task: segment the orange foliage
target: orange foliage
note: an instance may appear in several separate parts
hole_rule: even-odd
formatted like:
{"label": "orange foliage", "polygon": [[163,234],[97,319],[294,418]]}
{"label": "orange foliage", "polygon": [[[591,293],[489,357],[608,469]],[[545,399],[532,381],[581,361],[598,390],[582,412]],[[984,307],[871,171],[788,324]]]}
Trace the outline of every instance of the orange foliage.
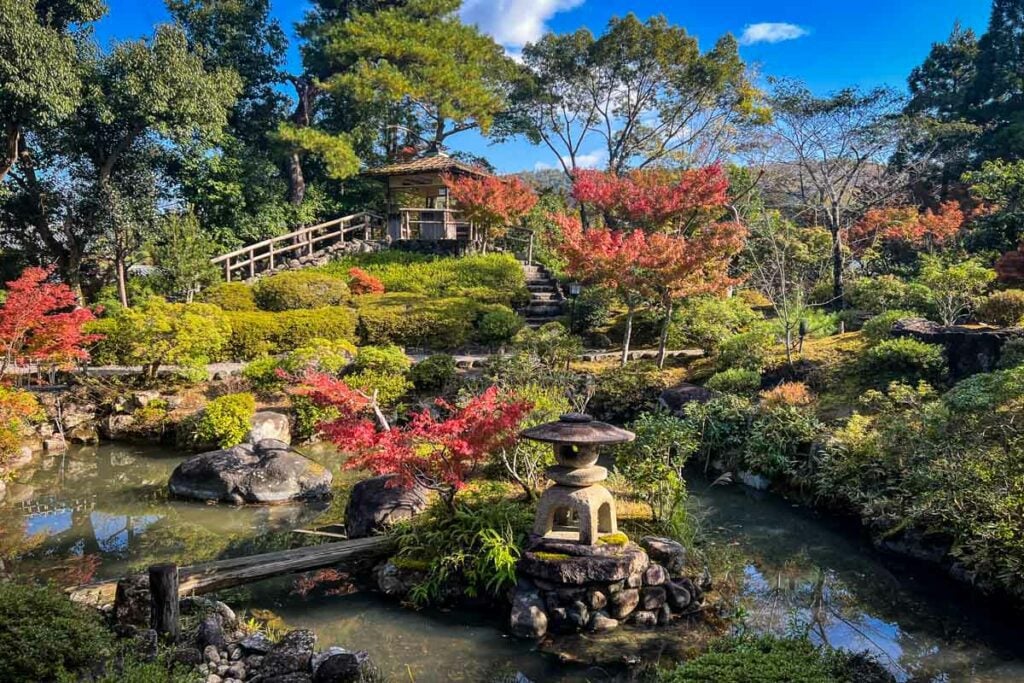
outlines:
{"label": "orange foliage", "polygon": [[351,293],[355,295],[372,294],[383,294],[385,291],[385,287],[379,279],[357,267],[353,267],[348,272],[350,279],[348,285]]}
{"label": "orange foliage", "polygon": [[862,219],[850,229],[848,239],[852,249],[857,253],[862,253],[881,242],[903,243],[915,248],[936,247],[942,246],[954,238],[960,232],[965,220],[965,216],[958,203],[952,200],[941,205],[938,212],[934,212],[930,209],[920,213],[915,207],[892,207],[869,210]]}
{"label": "orange foliage", "polygon": [[813,395],[804,382],[785,382],[770,390],[760,392],[761,404],[767,407],[788,406],[800,407],[810,405],[813,401]]}

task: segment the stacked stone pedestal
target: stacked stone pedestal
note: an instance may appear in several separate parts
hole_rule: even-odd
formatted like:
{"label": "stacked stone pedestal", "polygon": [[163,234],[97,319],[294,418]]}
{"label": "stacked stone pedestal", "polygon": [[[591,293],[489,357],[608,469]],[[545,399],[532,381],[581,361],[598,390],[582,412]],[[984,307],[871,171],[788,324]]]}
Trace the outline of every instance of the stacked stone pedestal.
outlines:
{"label": "stacked stone pedestal", "polygon": [[547,538],[535,538],[520,560],[518,571],[520,578],[515,591],[511,616],[511,631],[519,637],[540,638],[549,633],[598,632],[616,628],[623,623],[642,628],[651,628],[668,625],[675,617],[695,610],[701,602],[701,592],[694,582],[683,575],[686,553],[682,546],[668,539],[646,537],[641,542],[644,547],[631,542],[590,546]]}

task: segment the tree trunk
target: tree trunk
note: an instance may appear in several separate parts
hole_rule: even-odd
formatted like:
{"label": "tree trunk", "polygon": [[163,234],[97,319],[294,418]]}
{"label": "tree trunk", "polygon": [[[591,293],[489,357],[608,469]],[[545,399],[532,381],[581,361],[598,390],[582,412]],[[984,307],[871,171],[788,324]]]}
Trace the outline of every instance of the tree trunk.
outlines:
{"label": "tree trunk", "polygon": [[673,303],[669,301],[666,306],[666,311],[664,320],[662,326],[659,343],[659,349],[657,363],[659,369],[663,369],[665,363],[667,350],[667,342],[671,324],[672,317],[674,309]]}
{"label": "tree trunk", "polygon": [[622,355],[621,358],[621,366],[625,367],[628,362],[634,315],[635,313],[635,307],[630,305],[628,309],[626,321],[626,327],[624,335]]}
{"label": "tree trunk", "polygon": [[[295,126],[305,128],[312,124],[315,102],[320,90],[312,79],[305,76],[291,79],[296,90],[297,98],[296,108],[291,118],[292,122]],[[285,163],[289,186],[289,202],[294,206],[302,205],[306,192],[306,183],[302,167],[301,152],[296,150],[289,153]]]}
{"label": "tree trunk", "polygon": [[127,288],[127,276],[124,256],[118,253],[115,257],[115,271],[119,301],[123,307],[128,308],[129,304]]}
{"label": "tree trunk", "polygon": [[20,128],[13,124],[8,124],[5,130],[5,150],[2,158],[0,156],[0,182],[15,165],[18,156],[20,139]]}
{"label": "tree trunk", "polygon": [[842,240],[840,229],[837,220],[830,228],[832,239],[833,293],[832,309],[838,311],[844,309],[844,294]]}
{"label": "tree trunk", "polygon": [[289,187],[289,202],[294,206],[298,206],[303,203],[306,191],[306,183],[303,172],[300,154],[297,152],[293,152],[288,155],[286,163]]}

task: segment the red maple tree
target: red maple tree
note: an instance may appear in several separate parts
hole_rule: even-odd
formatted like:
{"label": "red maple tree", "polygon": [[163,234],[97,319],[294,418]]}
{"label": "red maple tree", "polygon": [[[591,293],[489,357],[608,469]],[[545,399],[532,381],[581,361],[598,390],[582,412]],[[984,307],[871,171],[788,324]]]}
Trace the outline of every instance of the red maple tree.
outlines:
{"label": "red maple tree", "polygon": [[349,288],[352,294],[356,295],[371,294],[381,294],[385,292],[385,286],[380,280],[359,267],[354,267],[349,269],[348,274],[350,278],[349,284]]}
{"label": "red maple tree", "polygon": [[942,203],[937,212],[928,209],[922,212],[914,207],[886,207],[869,210],[849,231],[848,242],[855,253],[861,254],[876,246],[904,246],[916,249],[932,249],[944,246],[958,235],[965,221],[965,215],[956,201]]}
{"label": "red maple tree", "polygon": [[67,285],[47,282],[50,270],[33,267],[25,269],[19,278],[7,283],[7,296],[0,310],[0,344],[3,348],[3,359],[0,365],[0,375],[4,374],[12,363],[33,362],[59,365],[87,359],[89,355],[85,347],[100,339],[101,335],[84,333],[84,325],[96,318],[91,310],[79,306],[75,294]]}
{"label": "red maple tree", "polygon": [[634,170],[622,176],[595,170],[577,170],[574,176],[572,195],[577,201],[591,205],[603,213],[613,229],[629,225],[647,229],[676,231],[689,225],[703,223],[717,216],[728,200],[728,179],[719,164],[680,172],[658,169]]}
{"label": "red maple tree", "polygon": [[509,227],[520,221],[536,204],[538,200],[533,190],[520,179],[514,176],[503,177],[495,176],[458,176],[446,175],[443,179],[451,197],[467,219],[482,229],[488,242],[503,236]]}
{"label": "red maple tree", "polygon": [[519,425],[532,409],[531,404],[500,393],[496,387],[491,387],[462,406],[453,405],[441,399],[435,400],[435,409],[413,413],[405,424],[399,427],[389,425],[372,397],[350,387],[341,380],[318,373],[308,373],[304,379],[304,386],[295,391],[310,398],[316,405],[334,407],[339,416],[320,425],[320,432],[338,448],[353,455],[344,466],[349,469],[367,469],[377,475],[394,474],[399,485],[410,486],[417,484],[437,492],[450,510],[454,511],[454,496],[491,453],[514,444]]}

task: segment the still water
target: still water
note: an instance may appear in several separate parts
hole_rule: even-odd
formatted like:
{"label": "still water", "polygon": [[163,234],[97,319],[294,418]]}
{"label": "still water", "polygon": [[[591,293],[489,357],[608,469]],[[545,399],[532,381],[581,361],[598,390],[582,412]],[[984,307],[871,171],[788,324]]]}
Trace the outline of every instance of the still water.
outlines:
{"label": "still water", "polygon": [[[874,652],[902,681],[1024,681],[1024,653],[1016,620],[998,614],[955,584],[934,578],[928,571],[883,560],[853,534],[774,497],[757,495],[737,487],[712,487],[699,480],[691,483],[691,498],[710,538],[737,558],[735,573],[743,587],[740,620],[747,629],[808,633],[835,646]],[[167,499],[165,483],[182,455],[146,446],[105,445],[75,449],[63,456],[45,457],[19,472],[0,502],[0,554],[4,572],[30,577],[80,581],[115,577],[158,561],[195,562],[284,548],[309,542],[309,538],[290,530],[340,521],[340,505],[315,509],[303,505],[235,508]],[[377,664],[397,681],[482,681],[497,671],[519,670],[536,680],[602,680],[600,669],[571,668],[502,633],[501,615],[408,610],[373,595],[300,595],[293,579],[278,579],[247,587],[231,597],[248,609],[273,609],[289,626],[315,629],[322,643],[369,650]],[[358,476],[339,470],[336,455],[323,449],[306,453],[334,471],[342,488]]]}

